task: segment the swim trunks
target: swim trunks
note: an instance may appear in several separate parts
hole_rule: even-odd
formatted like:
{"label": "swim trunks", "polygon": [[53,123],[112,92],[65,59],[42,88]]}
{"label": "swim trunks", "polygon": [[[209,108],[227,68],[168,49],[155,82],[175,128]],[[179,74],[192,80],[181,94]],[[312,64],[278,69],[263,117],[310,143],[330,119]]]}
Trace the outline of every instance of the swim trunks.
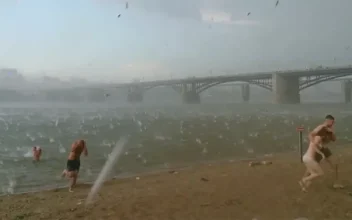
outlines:
{"label": "swim trunks", "polygon": [[[323,147],[319,150],[324,154],[325,158],[329,158],[332,154],[332,153],[329,148],[325,147]],[[322,156],[318,153],[315,154],[315,159],[318,163],[322,160]]]}
{"label": "swim trunks", "polygon": [[80,167],[80,160],[67,160],[67,171],[79,171]]}

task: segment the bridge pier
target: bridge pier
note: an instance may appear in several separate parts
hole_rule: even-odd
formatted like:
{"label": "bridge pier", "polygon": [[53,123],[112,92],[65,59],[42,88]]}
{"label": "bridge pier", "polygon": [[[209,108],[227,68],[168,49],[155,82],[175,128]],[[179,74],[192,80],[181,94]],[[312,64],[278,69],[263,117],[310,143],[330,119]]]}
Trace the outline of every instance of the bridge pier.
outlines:
{"label": "bridge pier", "polygon": [[200,102],[200,95],[197,93],[196,88],[196,83],[193,83],[189,84],[183,84],[182,87],[182,99],[183,103],[188,104],[199,104]]}
{"label": "bridge pier", "polygon": [[300,103],[299,78],[298,76],[291,76],[283,74],[275,73],[272,76],[272,80],[273,90],[275,98],[274,97],[274,102],[278,104],[298,104]]}
{"label": "bridge pier", "polygon": [[342,90],[344,97],[344,103],[351,103],[352,93],[352,81],[350,80],[345,80],[343,81],[342,82]]}
{"label": "bridge pier", "polygon": [[128,90],[127,101],[131,103],[133,103],[142,102],[143,100],[143,90],[140,88],[136,86],[132,87],[131,86]]}
{"label": "bridge pier", "polygon": [[241,90],[242,98],[243,102],[248,102],[250,98],[250,85],[248,84],[242,84],[241,86]]}

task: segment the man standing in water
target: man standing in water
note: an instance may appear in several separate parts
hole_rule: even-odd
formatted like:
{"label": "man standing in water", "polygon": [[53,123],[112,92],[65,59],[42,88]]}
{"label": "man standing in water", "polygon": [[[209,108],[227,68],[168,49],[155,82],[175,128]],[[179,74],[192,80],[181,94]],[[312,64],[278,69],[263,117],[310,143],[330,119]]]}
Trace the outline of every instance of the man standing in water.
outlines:
{"label": "man standing in water", "polygon": [[33,154],[33,161],[36,162],[40,161],[41,153],[42,153],[42,149],[38,146],[34,146],[32,150]]}
{"label": "man standing in water", "polygon": [[68,157],[66,169],[62,172],[62,177],[66,177],[70,178],[69,191],[69,192],[73,192],[72,189],[76,184],[80,167],[80,158],[82,151],[86,157],[87,155],[88,157],[88,151],[86,146],[86,142],[83,140],[76,140],[72,145],[71,150]]}
{"label": "man standing in water", "polygon": [[[303,178],[299,182],[303,192],[307,192],[307,189],[311,183],[312,180],[324,174],[323,170],[319,164],[319,158],[317,161],[317,155],[321,156],[322,160],[331,155],[325,155],[324,152],[328,152],[323,149],[323,144],[327,144],[331,141],[335,141],[336,137],[333,131],[333,127],[335,119],[332,115],[326,115],[324,123],[316,127],[309,135],[309,139],[310,143],[307,151],[302,158],[305,165],[307,169]],[[333,165],[328,161],[331,166]]]}

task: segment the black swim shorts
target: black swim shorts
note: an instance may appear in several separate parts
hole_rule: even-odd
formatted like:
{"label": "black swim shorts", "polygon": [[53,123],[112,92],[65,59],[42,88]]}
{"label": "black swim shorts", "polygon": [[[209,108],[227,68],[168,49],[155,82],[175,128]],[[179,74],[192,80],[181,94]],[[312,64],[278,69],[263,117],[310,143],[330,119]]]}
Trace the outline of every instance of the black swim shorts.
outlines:
{"label": "black swim shorts", "polygon": [[[332,154],[332,153],[329,148],[325,147],[323,147],[319,150],[324,154],[325,158],[329,158]],[[315,155],[315,159],[318,163],[322,160],[322,156],[320,154],[316,153]]]}
{"label": "black swim shorts", "polygon": [[80,167],[80,160],[67,160],[67,171],[79,171]]}

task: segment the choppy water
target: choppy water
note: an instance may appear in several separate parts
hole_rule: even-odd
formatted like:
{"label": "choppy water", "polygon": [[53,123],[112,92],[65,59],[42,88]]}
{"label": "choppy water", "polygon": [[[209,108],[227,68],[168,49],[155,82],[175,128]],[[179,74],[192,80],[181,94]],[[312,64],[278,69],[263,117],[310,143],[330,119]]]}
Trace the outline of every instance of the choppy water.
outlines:
{"label": "choppy water", "polygon": [[[310,128],[321,122],[326,113],[332,114],[337,118],[336,131],[341,144],[351,141],[349,128],[352,124],[352,113],[351,106],[343,105],[308,105],[290,106],[268,105],[200,105],[157,107],[140,107],[84,106],[75,106],[42,104],[39,106],[0,106],[0,186],[3,194],[24,192],[67,185],[67,181],[60,180],[59,176],[65,166],[68,152],[72,142],[76,139],[83,138],[87,140],[90,157],[82,158],[80,181],[93,181],[105,162],[114,145],[121,136],[129,136],[129,141],[122,157],[116,166],[112,175],[129,175],[141,171],[165,168],[177,164],[227,158],[246,158],[264,154],[295,150],[297,146],[297,134],[294,128],[300,124]],[[37,164],[32,163],[31,148],[36,145],[42,146],[43,152],[42,161]]]}

